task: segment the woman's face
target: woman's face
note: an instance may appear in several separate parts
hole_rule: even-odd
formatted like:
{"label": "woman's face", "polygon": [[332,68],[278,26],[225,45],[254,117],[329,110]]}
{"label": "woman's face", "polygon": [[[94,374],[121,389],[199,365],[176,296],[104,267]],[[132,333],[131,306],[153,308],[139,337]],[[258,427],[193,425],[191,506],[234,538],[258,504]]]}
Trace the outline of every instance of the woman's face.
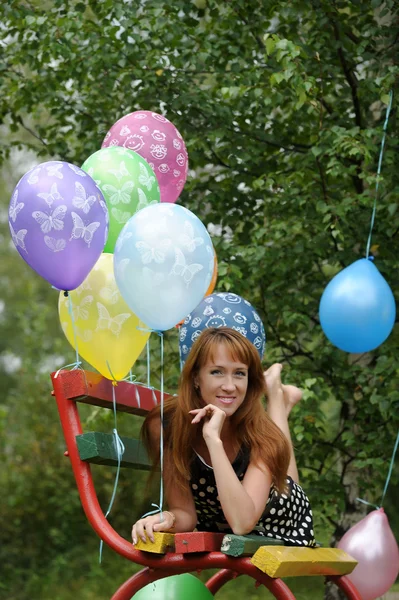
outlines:
{"label": "woman's face", "polygon": [[242,404],[246,395],[248,384],[248,365],[233,359],[229,351],[224,344],[219,344],[216,348],[213,357],[209,359],[200,369],[194,382],[199,386],[200,395],[205,404],[212,404],[220,408],[229,416],[233,415]]}

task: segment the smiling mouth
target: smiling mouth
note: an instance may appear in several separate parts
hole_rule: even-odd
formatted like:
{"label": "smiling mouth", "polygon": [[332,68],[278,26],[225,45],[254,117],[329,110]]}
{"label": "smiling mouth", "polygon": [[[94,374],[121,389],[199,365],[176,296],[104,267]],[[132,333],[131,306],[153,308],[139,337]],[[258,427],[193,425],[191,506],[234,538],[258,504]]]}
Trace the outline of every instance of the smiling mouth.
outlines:
{"label": "smiling mouth", "polygon": [[233,397],[224,397],[218,396],[217,399],[224,404],[229,404],[233,403],[233,402],[235,398]]}

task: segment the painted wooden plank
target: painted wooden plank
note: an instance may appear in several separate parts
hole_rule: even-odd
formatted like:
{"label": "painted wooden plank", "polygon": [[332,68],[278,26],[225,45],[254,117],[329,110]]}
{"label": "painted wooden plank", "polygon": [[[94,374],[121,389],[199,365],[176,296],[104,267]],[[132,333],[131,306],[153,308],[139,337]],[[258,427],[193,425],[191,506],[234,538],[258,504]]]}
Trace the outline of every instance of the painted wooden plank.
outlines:
{"label": "painted wooden plank", "polygon": [[[57,394],[61,393],[64,398],[70,399],[84,403],[99,406],[104,408],[113,409],[113,387],[115,392],[116,406],[118,411],[125,412],[142,416],[146,414],[160,403],[160,391],[156,390],[152,390],[144,386],[138,385],[124,381],[118,382],[117,386],[112,386],[112,381],[97,373],[76,369],[72,371],[62,370],[51,375],[53,382],[57,377]],[[164,398],[170,397],[165,393]]]}
{"label": "painted wooden plank", "polygon": [[[81,435],[76,436],[76,440],[79,453],[81,460],[89,463],[114,466],[118,465],[117,453],[113,434],[98,432],[88,432]],[[151,470],[151,463],[144,446],[139,440],[122,436],[120,438],[125,448],[121,461],[121,467],[128,467],[143,470]]]}
{"label": "painted wooden plank", "polygon": [[174,534],[161,532],[154,532],[154,542],[151,542],[147,537],[147,542],[143,542],[140,537],[135,545],[135,549],[153,553],[158,554],[164,554],[170,552],[174,552],[175,548],[174,538]]}
{"label": "painted wooden plank", "polygon": [[261,546],[250,560],[252,564],[271,577],[275,578],[297,576],[323,575],[327,576],[334,575],[342,575],[350,573],[355,567],[358,562],[341,549],[335,548],[314,548],[279,546]]}
{"label": "painted wooden plank", "polygon": [[221,544],[224,536],[224,533],[202,532],[191,532],[187,533],[179,533],[175,534],[175,549],[176,553],[194,553],[201,552],[220,551]]}
{"label": "painted wooden plank", "polygon": [[220,548],[221,552],[231,556],[253,555],[261,546],[268,545],[283,545],[282,540],[278,540],[270,537],[254,535],[249,535],[243,536],[231,534],[226,534],[223,538],[222,544]]}

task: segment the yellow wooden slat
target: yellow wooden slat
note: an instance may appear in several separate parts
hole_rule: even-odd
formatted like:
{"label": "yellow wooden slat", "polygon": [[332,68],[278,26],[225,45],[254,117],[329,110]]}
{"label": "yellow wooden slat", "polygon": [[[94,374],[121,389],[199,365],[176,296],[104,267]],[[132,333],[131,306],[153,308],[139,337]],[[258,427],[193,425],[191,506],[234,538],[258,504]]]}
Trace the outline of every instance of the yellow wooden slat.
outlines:
{"label": "yellow wooden slat", "polygon": [[154,532],[154,542],[151,542],[147,537],[147,541],[145,544],[140,537],[135,545],[135,549],[158,554],[164,554],[168,552],[174,552],[175,545],[174,542],[174,534],[158,532]]}
{"label": "yellow wooden slat", "polygon": [[357,564],[356,560],[342,550],[335,548],[316,548],[276,546],[263,546],[256,551],[251,560],[252,564],[268,575],[274,578],[296,576],[323,575],[342,575],[350,573],[354,569]]}

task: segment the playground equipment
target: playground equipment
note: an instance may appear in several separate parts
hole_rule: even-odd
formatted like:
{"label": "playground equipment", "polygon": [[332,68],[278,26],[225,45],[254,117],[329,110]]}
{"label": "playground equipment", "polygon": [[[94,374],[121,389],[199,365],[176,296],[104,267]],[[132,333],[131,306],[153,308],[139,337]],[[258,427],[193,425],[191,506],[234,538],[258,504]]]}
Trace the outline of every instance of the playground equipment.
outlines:
{"label": "playground equipment", "polygon": [[[84,510],[90,524],[102,540],[117,553],[144,568],[123,583],[110,600],[131,600],[134,594],[151,582],[173,575],[196,572],[206,569],[220,569],[205,584],[213,596],[227,582],[240,575],[247,575],[253,578],[257,585],[264,585],[277,600],[296,600],[294,595],[280,577],[304,575],[320,575],[333,582],[345,593],[348,600],[362,600],[357,590],[345,576],[353,570],[358,563],[343,551],[333,548],[322,548],[286,547],[264,537],[226,535],[219,533],[194,532],[173,534],[167,533],[157,533],[153,544],[149,542],[133,545],[118,534],[106,519],[99,504],[93,482],[90,463],[113,465],[119,464],[113,435],[101,433],[83,433],[79,416],[78,402],[113,409],[113,382],[96,373],[78,369],[71,371],[62,370],[52,374],[53,387],[67,448],[65,455],[69,457]],[[120,382],[117,386],[116,410],[134,415],[143,416],[160,402],[160,392],[129,382]],[[144,449],[138,440],[122,437],[122,441],[125,447],[120,466],[144,469],[151,469],[150,463]]]}

